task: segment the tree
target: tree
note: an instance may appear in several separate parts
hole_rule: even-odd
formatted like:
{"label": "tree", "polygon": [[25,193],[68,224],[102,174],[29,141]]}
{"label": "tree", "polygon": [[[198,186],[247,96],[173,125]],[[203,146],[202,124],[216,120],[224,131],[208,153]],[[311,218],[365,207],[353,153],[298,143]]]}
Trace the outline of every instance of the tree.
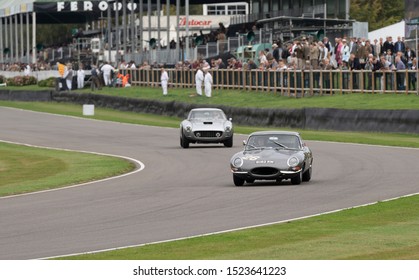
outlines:
{"label": "tree", "polygon": [[370,31],[374,30],[399,22],[404,18],[405,6],[405,0],[350,0],[350,17],[358,21],[364,22],[368,22]]}

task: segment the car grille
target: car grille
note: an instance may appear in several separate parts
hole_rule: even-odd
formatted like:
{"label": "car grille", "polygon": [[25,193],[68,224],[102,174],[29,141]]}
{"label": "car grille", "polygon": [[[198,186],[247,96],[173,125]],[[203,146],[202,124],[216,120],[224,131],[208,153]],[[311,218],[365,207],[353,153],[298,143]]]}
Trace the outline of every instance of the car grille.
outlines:
{"label": "car grille", "polygon": [[269,167],[259,167],[251,170],[251,173],[255,175],[265,176],[269,176],[278,174],[279,172],[279,170],[275,168]]}
{"label": "car grille", "polygon": [[195,137],[200,138],[218,138],[222,137],[223,133],[222,131],[195,131],[194,133]]}

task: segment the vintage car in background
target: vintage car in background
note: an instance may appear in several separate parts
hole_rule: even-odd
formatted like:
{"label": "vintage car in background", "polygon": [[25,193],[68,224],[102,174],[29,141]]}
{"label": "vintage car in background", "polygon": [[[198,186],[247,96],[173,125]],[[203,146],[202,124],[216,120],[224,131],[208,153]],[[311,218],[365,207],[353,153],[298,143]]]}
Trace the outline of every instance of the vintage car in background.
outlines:
{"label": "vintage car in background", "polygon": [[188,148],[190,143],[223,143],[227,147],[233,147],[233,126],[231,118],[227,119],[226,115],[221,109],[215,108],[197,108],[191,110],[187,118],[180,123],[180,145],[184,148]]}
{"label": "vintage car in background", "polygon": [[311,151],[303,141],[298,132],[278,131],[262,131],[252,133],[244,143],[244,150],[233,155],[230,161],[230,165],[233,176],[233,181],[236,186],[242,186],[246,183],[253,183],[257,180],[273,180],[280,182],[286,179],[290,179],[292,184],[297,185],[305,181],[310,181],[312,173],[313,156]]}

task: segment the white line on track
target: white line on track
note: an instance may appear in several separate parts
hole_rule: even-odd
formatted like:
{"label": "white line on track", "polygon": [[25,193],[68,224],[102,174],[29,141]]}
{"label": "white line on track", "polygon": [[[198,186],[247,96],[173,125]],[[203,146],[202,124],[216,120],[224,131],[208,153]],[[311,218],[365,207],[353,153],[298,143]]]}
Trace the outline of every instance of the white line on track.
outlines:
{"label": "white line on track", "polygon": [[95,155],[108,156],[120,158],[125,159],[131,161],[135,163],[137,167],[133,171],[119,175],[102,179],[74,185],[52,189],[45,190],[28,193],[13,195],[2,197],[0,199],[8,199],[17,197],[33,195],[37,194],[74,188],[96,183],[103,182],[120,178],[134,174],[142,171],[145,167],[144,163],[136,159],[128,157],[117,155],[101,153],[87,151],[66,149],[62,148],[49,147],[45,146],[40,146],[22,143],[2,140],[0,138],[0,142],[19,145],[30,147],[62,151],[73,152],[86,153]]}
{"label": "white line on track", "polygon": [[[99,253],[122,249],[126,249],[136,247],[140,247],[148,245],[164,243],[208,236],[232,232],[266,226],[280,224],[304,219],[323,215],[335,213],[350,209],[363,207],[373,205],[382,202],[386,202],[410,196],[419,195],[418,193],[411,194],[370,203],[344,208],[334,210],[301,217],[274,222],[250,226],[215,232],[204,234],[159,241],[132,245],[85,252],[41,258],[42,259],[47,259],[65,257],[69,257],[78,255]],[[127,159],[136,162],[140,167],[140,168],[132,172],[114,177],[100,180],[62,188],[36,192],[37,193],[52,191],[56,191],[68,188],[73,188],[93,183],[107,181],[129,175],[143,170],[145,166],[142,162],[131,158],[121,156],[104,154],[85,151],[73,151],[76,152],[81,152],[102,155],[113,156]],[[308,140],[310,142],[327,143],[364,146],[413,150],[419,150],[418,148],[392,146],[365,144],[340,142]],[[4,141],[0,140],[2,142],[24,145],[34,147],[68,151],[72,150],[43,147]],[[97,121],[106,121],[73,116],[63,116],[67,117]],[[64,115],[33,111],[32,111],[38,113],[62,116]],[[34,193],[27,193],[29,194],[14,195],[17,196],[36,194]],[[139,124],[133,124],[121,123],[119,124],[132,125],[141,125]],[[11,108],[12,109],[27,111],[23,109]],[[176,128],[161,127],[168,129],[174,129]],[[0,198],[1,199],[13,197],[11,196]],[[247,134],[239,134],[245,136]]]}
{"label": "white line on track", "polygon": [[290,219],[274,222],[244,227],[227,230],[191,236],[153,242],[126,246],[120,247],[111,248],[100,250],[84,252],[64,255],[54,256],[42,258],[39,259],[49,259],[67,257],[89,254],[101,253],[106,252],[123,249],[127,249],[137,247],[142,247],[148,245],[159,244],[190,239],[215,235],[220,234],[228,233],[238,231],[261,227],[265,226],[276,225],[299,220],[330,214],[340,212],[346,210],[368,206],[377,204],[378,203],[387,202],[401,198],[410,197],[415,195],[419,195],[418,193],[411,194],[393,198],[370,203],[329,211],[311,215]]}

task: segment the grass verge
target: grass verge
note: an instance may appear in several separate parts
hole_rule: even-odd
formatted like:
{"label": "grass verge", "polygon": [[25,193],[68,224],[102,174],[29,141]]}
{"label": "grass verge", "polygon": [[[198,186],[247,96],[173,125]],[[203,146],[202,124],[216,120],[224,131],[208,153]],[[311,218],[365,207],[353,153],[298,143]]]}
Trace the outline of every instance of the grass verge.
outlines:
{"label": "grass verge", "polygon": [[[110,259],[134,260],[174,259],[301,259],[419,259],[419,241],[416,236],[419,229],[419,195],[396,200],[364,207],[354,208],[331,214],[274,225],[203,237],[192,238],[179,241],[149,245],[94,254],[84,254],[63,259],[99,260]],[[301,131],[304,138],[310,140],[335,141],[413,147],[419,148],[418,135],[400,134],[367,133],[320,131]],[[169,127],[178,127],[180,119],[173,118],[130,113],[97,108],[94,118],[99,119],[150,125],[157,125]],[[18,108],[77,116],[82,116],[81,106],[65,104],[37,103],[20,103],[0,101],[0,106],[6,106]],[[247,133],[266,128],[236,127],[236,132]]]}
{"label": "grass verge", "polygon": [[[287,96],[281,96],[280,93],[252,91],[234,90],[214,90],[211,98],[202,97],[190,97],[189,95],[196,91],[192,88],[178,89],[170,88],[168,96],[163,96],[161,88],[141,87],[119,88],[105,88],[101,90],[93,93],[107,95],[167,101],[173,101],[200,104],[221,105],[237,107],[276,108],[301,108],[305,107],[320,108],[359,109],[377,110],[386,109],[390,110],[401,109],[410,109],[414,110],[419,109],[419,98],[417,95],[393,94],[359,94],[355,93],[351,94],[317,95],[311,97],[299,98],[291,98]],[[77,90],[74,92],[87,93],[91,93],[90,89]]]}
{"label": "grass verge", "polygon": [[126,173],[135,169],[135,165],[131,162],[120,158],[83,153],[37,148],[0,142],[0,196],[6,196],[62,187],[110,177]]}
{"label": "grass verge", "polygon": [[417,235],[419,228],[419,196],[414,196],[368,206],[350,209],[330,214],[273,225],[202,237],[192,238],[176,241],[116,250],[106,252],[66,257],[61,259],[96,260],[168,260],[172,259],[181,260],[201,260],[205,259],[222,260],[238,259],[243,260],[251,259],[256,260],[326,260],[343,259],[354,260],[419,259],[419,242]]}
{"label": "grass verge", "polygon": [[[343,142],[395,146],[419,148],[419,143],[418,136],[414,134],[388,133],[374,133],[352,132],[320,131],[308,130],[298,130],[305,140],[310,140]],[[173,117],[161,116],[128,112],[124,112],[108,109],[95,107],[95,116],[89,118],[126,123],[147,125],[167,127],[178,128],[181,119]],[[77,105],[64,103],[44,102],[22,102],[0,101],[0,106],[10,107],[28,110],[81,117],[85,117],[82,114],[82,105]],[[255,131],[271,129],[273,128],[259,127],[235,126],[235,133],[248,134]],[[278,130],[283,128],[274,128]]]}

